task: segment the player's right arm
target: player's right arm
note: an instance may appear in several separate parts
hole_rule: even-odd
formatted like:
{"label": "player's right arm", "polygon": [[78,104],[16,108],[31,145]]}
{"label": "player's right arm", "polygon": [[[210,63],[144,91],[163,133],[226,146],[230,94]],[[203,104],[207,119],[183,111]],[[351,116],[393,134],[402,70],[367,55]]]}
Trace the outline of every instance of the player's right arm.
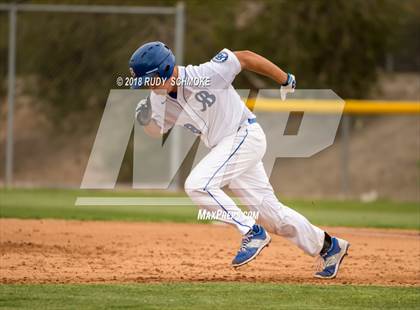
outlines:
{"label": "player's right arm", "polygon": [[161,128],[153,121],[152,121],[146,126],[144,126],[144,130],[148,136],[155,138],[159,138],[162,136],[161,132]]}
{"label": "player's right arm", "polygon": [[152,116],[152,111],[150,99],[148,96],[146,99],[142,99],[138,104],[136,108],[136,119],[141,126],[143,126],[144,130],[146,134],[152,137],[158,138],[161,137],[161,128],[153,121]]}

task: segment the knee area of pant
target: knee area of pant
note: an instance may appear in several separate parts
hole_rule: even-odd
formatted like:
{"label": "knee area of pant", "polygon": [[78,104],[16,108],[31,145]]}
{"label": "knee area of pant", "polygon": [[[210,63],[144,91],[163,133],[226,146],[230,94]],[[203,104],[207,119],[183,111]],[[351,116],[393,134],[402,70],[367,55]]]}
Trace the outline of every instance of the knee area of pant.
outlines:
{"label": "knee area of pant", "polygon": [[261,204],[262,208],[260,209],[260,213],[271,218],[273,217],[273,216],[278,218],[281,222],[284,222],[286,217],[284,205],[280,203],[274,195],[268,195],[262,198]]}
{"label": "knee area of pant", "polygon": [[197,178],[192,175],[188,176],[184,184],[184,189],[186,193],[190,196],[199,194],[203,194],[206,193],[205,184],[201,184],[203,183]]}

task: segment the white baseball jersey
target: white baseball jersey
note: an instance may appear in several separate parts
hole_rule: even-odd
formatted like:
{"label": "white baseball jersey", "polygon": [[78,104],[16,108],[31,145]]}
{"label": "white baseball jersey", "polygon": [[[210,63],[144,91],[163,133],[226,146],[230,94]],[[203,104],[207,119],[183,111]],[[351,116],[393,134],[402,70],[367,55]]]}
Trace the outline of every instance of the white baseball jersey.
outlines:
{"label": "white baseball jersey", "polygon": [[169,95],[163,96],[151,91],[152,118],[161,129],[162,134],[166,132],[174,125],[179,125],[191,130],[194,134],[199,135],[206,146],[212,147],[218,144],[223,137],[235,133],[241,125],[249,119],[255,118],[254,114],[249,110],[231,84],[241,70],[241,66],[235,54],[227,49],[223,49],[210,61],[197,66],[191,64],[186,67],[178,66],[178,78],[186,84],[178,86],[176,100]]}

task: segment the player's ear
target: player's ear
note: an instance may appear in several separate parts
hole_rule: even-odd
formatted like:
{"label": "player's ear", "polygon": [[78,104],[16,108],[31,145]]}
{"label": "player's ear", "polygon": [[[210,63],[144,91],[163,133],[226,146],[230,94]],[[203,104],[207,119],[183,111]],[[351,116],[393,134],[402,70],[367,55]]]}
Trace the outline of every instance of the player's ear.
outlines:
{"label": "player's ear", "polygon": [[167,65],[164,70],[165,73],[169,71],[170,70],[170,66],[168,65]]}

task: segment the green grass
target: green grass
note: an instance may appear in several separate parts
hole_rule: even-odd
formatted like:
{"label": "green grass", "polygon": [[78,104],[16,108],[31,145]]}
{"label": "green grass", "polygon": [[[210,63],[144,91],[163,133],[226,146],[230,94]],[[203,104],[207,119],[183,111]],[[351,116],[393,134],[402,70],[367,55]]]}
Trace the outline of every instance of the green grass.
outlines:
{"label": "green grass", "polygon": [[[174,193],[165,193],[128,191],[124,192],[116,191],[55,190],[51,189],[16,189],[14,190],[0,190],[0,216],[4,218],[45,218],[91,220],[110,220],[168,222],[197,222],[196,218],[198,209],[194,206],[74,206],[76,197],[83,196],[115,197],[162,196],[174,196]],[[284,203],[306,216],[314,223],[318,225],[333,226],[366,227],[398,228],[411,229],[420,229],[420,207],[418,203],[399,203],[387,201],[378,201],[370,203],[363,203],[355,201],[317,201],[285,200]]]}
{"label": "green grass", "polygon": [[42,309],[108,309],[112,308],[153,309],[318,309],[417,309],[420,303],[420,288],[408,287],[341,286],[278,285],[274,284],[220,283],[203,283],[197,284],[179,283],[175,284],[96,285],[0,285],[0,307],[6,309],[19,308]]}

